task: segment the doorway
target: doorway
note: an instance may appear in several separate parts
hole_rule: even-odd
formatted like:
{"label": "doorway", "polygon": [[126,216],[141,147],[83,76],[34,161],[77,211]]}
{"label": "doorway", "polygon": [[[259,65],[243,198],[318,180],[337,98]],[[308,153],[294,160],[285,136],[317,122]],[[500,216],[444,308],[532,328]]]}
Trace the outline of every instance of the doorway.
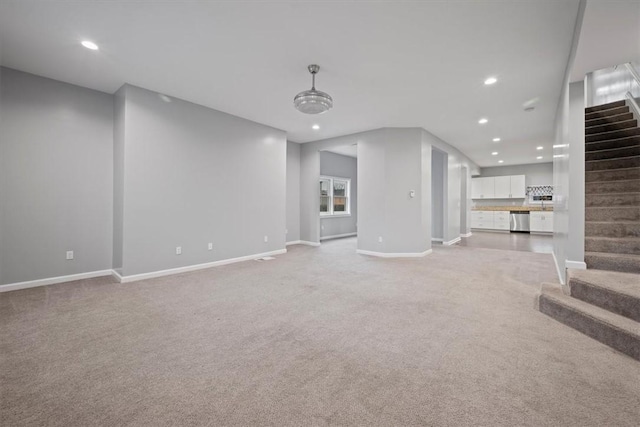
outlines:
{"label": "doorway", "polygon": [[353,144],[320,151],[320,208],[319,217],[320,243],[330,240],[357,236],[358,189],[357,172],[357,144]]}

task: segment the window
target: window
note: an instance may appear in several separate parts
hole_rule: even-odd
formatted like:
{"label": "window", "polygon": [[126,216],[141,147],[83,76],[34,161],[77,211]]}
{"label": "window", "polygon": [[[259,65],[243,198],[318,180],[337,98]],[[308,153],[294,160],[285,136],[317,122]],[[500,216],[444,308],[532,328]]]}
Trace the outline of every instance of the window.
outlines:
{"label": "window", "polygon": [[337,215],[350,215],[350,206],[349,202],[350,192],[350,179],[345,178],[331,177],[324,176],[320,178],[320,215],[324,216]]}

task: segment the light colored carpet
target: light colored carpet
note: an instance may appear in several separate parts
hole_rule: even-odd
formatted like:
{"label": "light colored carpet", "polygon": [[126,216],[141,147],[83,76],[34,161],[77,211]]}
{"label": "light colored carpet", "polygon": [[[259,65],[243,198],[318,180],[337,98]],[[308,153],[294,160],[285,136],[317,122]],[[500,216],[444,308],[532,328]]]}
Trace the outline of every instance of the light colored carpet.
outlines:
{"label": "light colored carpet", "polygon": [[36,425],[79,426],[102,425],[335,425],[636,426],[640,418],[640,364],[534,310],[532,302],[541,282],[557,279],[552,258],[547,254],[460,247],[436,247],[433,254],[421,259],[379,259],[355,254],[355,239],[328,241],[319,248],[296,246],[272,261],[254,261],[124,285],[104,278],[0,294],[1,396],[0,420],[7,426]]}

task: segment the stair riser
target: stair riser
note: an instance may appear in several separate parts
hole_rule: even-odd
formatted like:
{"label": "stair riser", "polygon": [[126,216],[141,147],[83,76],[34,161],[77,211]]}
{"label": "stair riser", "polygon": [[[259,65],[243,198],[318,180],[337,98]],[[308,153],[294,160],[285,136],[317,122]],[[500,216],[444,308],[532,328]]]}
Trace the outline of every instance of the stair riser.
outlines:
{"label": "stair riser", "polygon": [[640,220],[640,208],[634,207],[601,208],[587,207],[585,210],[585,221],[636,221]]}
{"label": "stair riser", "polygon": [[640,261],[635,259],[622,257],[617,258],[598,256],[600,255],[585,254],[585,262],[587,265],[588,269],[594,269],[612,271],[640,274]]}
{"label": "stair riser", "polygon": [[636,156],[640,155],[640,146],[636,146],[634,147],[625,147],[621,148],[590,152],[585,153],[585,161],[597,160],[614,159],[625,157]]}
{"label": "stair riser", "polygon": [[585,205],[591,207],[620,206],[640,206],[640,193],[629,193],[625,194],[586,194]]}
{"label": "stair riser", "polygon": [[640,180],[622,180],[618,181],[596,182],[585,182],[585,192],[588,198],[590,194],[599,193],[621,193],[636,192],[640,191]]}
{"label": "stair riser", "polygon": [[599,111],[607,110],[619,107],[623,107],[627,105],[626,104],[624,100],[620,100],[622,101],[617,101],[605,104],[589,107],[585,108],[585,113],[587,114]]}
{"label": "stair riser", "polygon": [[627,237],[640,237],[640,222],[634,223],[617,223],[613,222],[607,223],[603,223],[585,222],[585,236],[590,237],[614,237],[618,238]]}
{"label": "stair riser", "polygon": [[640,146],[640,137],[631,137],[627,138],[617,139],[599,142],[589,143],[585,145],[585,152],[588,153],[590,152],[604,150],[620,148]]}
{"label": "stair riser", "polygon": [[640,179],[640,168],[630,168],[632,169],[617,170],[613,170],[591,171],[585,173],[585,180],[587,183],[592,182],[613,181],[624,180]]}
{"label": "stair riser", "polygon": [[614,123],[622,122],[624,121],[633,120],[633,114],[629,112],[620,114],[586,120],[585,123],[586,128]]}
{"label": "stair riser", "polygon": [[605,309],[612,312],[626,317],[636,321],[640,321],[640,300],[633,297],[615,292],[578,280],[571,279],[569,283],[570,291],[571,296],[578,299]]}
{"label": "stair riser", "polygon": [[607,132],[591,135],[590,134],[585,136],[585,142],[589,143],[594,142],[631,137],[640,135],[640,129],[636,128],[629,129],[619,130],[611,132]]}
{"label": "stair riser", "polygon": [[640,167],[640,156],[634,157],[620,159],[589,161],[585,162],[585,171],[595,171],[611,169],[631,168]]}
{"label": "stair riser", "polygon": [[625,254],[629,254],[640,255],[640,239],[628,240],[603,240],[591,237],[585,237],[585,251],[590,252],[599,252]]}
{"label": "stair riser", "polygon": [[637,360],[640,360],[640,339],[632,335],[625,331],[615,328],[608,324],[567,307],[548,297],[541,295],[539,301],[539,310],[543,313],[562,323],[587,335]]}
{"label": "stair riser", "polygon": [[585,121],[593,120],[594,119],[613,116],[626,113],[630,111],[628,106],[622,106],[620,107],[613,108],[606,110],[598,111],[591,113],[585,113]]}
{"label": "stair riser", "polygon": [[610,123],[602,125],[595,126],[589,127],[585,129],[585,135],[591,135],[598,134],[606,132],[611,132],[619,130],[637,128],[637,120],[628,120],[623,122]]}

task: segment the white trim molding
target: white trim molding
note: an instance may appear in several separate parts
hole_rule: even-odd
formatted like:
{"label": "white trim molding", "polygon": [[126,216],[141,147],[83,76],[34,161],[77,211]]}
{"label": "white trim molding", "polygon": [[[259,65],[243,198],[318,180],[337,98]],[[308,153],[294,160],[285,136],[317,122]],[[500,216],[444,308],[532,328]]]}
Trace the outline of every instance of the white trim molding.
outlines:
{"label": "white trim molding", "polygon": [[431,253],[432,253],[432,249],[419,253],[387,253],[377,252],[357,249],[356,253],[364,255],[386,258],[410,258],[423,257]]}
{"label": "white trim molding", "polygon": [[441,242],[439,243],[443,242],[443,239],[441,238],[431,238],[431,241],[434,242]]}
{"label": "white trim molding", "polygon": [[357,236],[357,232],[351,232],[353,233],[348,233],[336,235],[326,236],[320,238],[320,241],[327,240],[342,238],[349,237]]}
{"label": "white trim molding", "polygon": [[568,269],[586,270],[587,266],[585,262],[581,261],[576,261],[566,260],[565,263],[565,267]]}
{"label": "white trim molding", "polygon": [[301,240],[294,240],[296,241],[292,241],[286,242],[286,244],[284,245],[288,246],[292,245],[301,244]]}
{"label": "white trim molding", "polygon": [[560,282],[563,286],[565,284],[566,278],[561,274],[561,270],[558,263],[556,256],[555,251],[552,251],[552,254],[556,269]]}
{"label": "white trim molding", "polygon": [[460,236],[457,237],[449,241],[445,242],[443,240],[443,245],[445,246],[449,246],[461,241],[461,240]]}
{"label": "white trim molding", "polygon": [[0,292],[5,292],[36,287],[50,285],[67,282],[112,275],[112,270],[100,270],[97,271],[61,276],[28,281],[14,283],[10,284],[0,285]]}
{"label": "white trim molding", "polygon": [[245,261],[252,260],[263,257],[283,254],[287,252],[286,248],[278,250],[262,253],[239,257],[194,265],[163,270],[126,276],[121,276],[116,271],[109,272],[121,283],[127,283],[142,280],[166,276],[205,269]]}
{"label": "white trim molding", "polygon": [[459,235],[461,236],[459,237],[466,238],[471,237],[473,233],[471,232],[468,233]]}
{"label": "white trim molding", "polygon": [[317,247],[321,245],[319,242],[314,242],[301,240],[297,243],[299,244],[306,245],[310,246]]}

